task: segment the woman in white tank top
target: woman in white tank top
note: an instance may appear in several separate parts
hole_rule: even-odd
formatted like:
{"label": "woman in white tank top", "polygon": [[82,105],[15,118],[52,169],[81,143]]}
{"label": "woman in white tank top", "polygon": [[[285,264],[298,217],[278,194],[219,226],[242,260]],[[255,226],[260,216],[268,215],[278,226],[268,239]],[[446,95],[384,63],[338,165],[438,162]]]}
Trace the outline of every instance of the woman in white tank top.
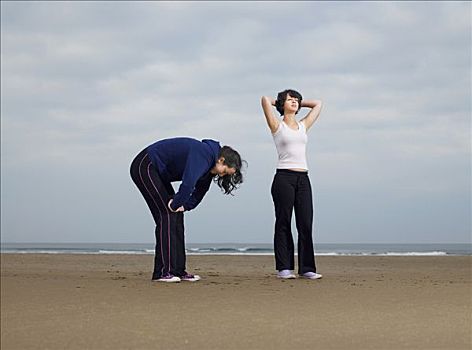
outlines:
{"label": "woman in white tank top", "polygon": [[[295,211],[296,226],[298,233],[298,273],[301,278],[317,279],[323,277],[316,272],[312,234],[313,218],[313,206],[311,186],[308,174],[306,155],[307,132],[318,118],[321,110],[322,102],[318,100],[303,100],[301,94],[294,90],[285,90],[279,93],[276,100],[266,96],[262,97],[262,106],[266,120],[273,137],[278,155],[277,169],[271,188],[275,211],[274,253],[278,272],[277,277],[282,278],[296,278],[294,272],[294,244],[291,229],[292,212]],[[300,121],[296,120],[296,115],[303,106],[311,109]],[[274,115],[273,105],[282,117],[282,121]]]}

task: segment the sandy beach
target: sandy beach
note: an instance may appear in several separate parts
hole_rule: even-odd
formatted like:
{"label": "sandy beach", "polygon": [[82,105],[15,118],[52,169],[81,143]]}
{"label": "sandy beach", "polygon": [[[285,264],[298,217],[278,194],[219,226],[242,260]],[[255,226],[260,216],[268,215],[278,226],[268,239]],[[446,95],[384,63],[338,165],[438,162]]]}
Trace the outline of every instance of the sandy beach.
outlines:
{"label": "sandy beach", "polygon": [[472,256],[406,257],[317,257],[317,264],[324,277],[320,280],[279,280],[274,277],[273,256],[188,256],[188,271],[200,274],[203,279],[195,283],[166,284],[150,282],[153,255],[99,255],[1,254],[1,349],[8,349],[302,349],[470,349],[472,345],[472,283],[471,272]]}

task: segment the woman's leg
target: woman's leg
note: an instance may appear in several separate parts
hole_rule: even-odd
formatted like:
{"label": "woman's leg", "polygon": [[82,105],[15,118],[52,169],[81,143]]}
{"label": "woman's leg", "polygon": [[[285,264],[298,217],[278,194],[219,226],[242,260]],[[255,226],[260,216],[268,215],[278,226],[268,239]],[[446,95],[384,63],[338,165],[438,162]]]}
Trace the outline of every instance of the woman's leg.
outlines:
{"label": "woman's leg", "polygon": [[298,234],[298,273],[303,274],[307,272],[316,272],[312,234],[313,218],[313,210],[312,191],[310,181],[307,174],[304,174],[299,176],[299,177],[295,199],[295,217]]}
{"label": "woman's leg", "polygon": [[274,243],[274,250],[277,270],[294,270],[294,245],[291,228],[291,222],[295,196],[294,177],[290,173],[277,172],[272,183],[271,192],[274,204],[276,220],[275,222]]}
{"label": "woman's leg", "polygon": [[163,276],[171,275],[175,275],[175,253],[172,248],[175,234],[175,219],[172,220],[173,213],[168,209],[167,204],[171,197],[169,190],[170,184],[163,183],[156,169],[152,164],[146,151],[144,150],[133,160],[130,172],[133,180],[142,194],[151,212],[156,224],[155,235],[156,240],[153,279],[157,279]]}
{"label": "woman's leg", "polygon": [[[172,259],[173,273],[176,276],[181,276],[185,274],[186,266],[185,240],[184,231],[184,212],[178,212],[176,213],[170,212],[171,226],[174,228],[173,233],[173,238],[171,242]],[[165,184],[166,186],[167,193],[172,197],[176,194],[171,184]]]}
{"label": "woman's leg", "polygon": [[184,223],[184,212],[180,212],[175,214],[176,226],[176,233],[174,241],[175,241],[175,254],[176,258],[175,265],[175,272],[177,276],[183,276],[186,272],[186,259],[185,246]]}

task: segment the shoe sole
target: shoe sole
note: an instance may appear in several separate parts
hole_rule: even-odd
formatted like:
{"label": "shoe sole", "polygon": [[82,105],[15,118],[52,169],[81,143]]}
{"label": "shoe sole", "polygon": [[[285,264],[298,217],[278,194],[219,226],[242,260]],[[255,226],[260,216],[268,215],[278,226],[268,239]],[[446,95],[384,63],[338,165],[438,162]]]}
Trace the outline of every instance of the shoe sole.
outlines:
{"label": "shoe sole", "polygon": [[308,279],[317,280],[315,279],[320,279],[322,278],[321,274],[320,276],[312,277],[311,277],[300,276],[300,278]]}
{"label": "shoe sole", "polygon": [[194,278],[184,279],[186,278],[181,278],[182,281],[191,282],[196,282],[202,279],[201,278],[201,277],[197,275],[195,275]]}
{"label": "shoe sole", "polygon": [[152,282],[157,282],[172,283],[180,283],[181,281],[180,279],[176,280],[171,280],[159,279],[155,279],[157,280],[152,280]]}

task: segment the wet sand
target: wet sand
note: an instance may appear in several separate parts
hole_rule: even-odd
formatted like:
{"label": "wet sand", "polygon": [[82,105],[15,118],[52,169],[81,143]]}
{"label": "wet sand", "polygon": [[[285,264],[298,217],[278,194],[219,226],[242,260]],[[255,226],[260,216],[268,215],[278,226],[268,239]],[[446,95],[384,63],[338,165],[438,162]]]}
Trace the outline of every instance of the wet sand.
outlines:
{"label": "wet sand", "polygon": [[1,254],[1,349],[291,349],[470,349],[472,345],[472,256],[454,257],[317,257],[317,264],[324,277],[320,280],[280,280],[275,278],[273,256],[188,256],[188,270],[201,275],[203,279],[195,283],[164,284],[150,281],[153,259],[152,255],[91,255]]}

